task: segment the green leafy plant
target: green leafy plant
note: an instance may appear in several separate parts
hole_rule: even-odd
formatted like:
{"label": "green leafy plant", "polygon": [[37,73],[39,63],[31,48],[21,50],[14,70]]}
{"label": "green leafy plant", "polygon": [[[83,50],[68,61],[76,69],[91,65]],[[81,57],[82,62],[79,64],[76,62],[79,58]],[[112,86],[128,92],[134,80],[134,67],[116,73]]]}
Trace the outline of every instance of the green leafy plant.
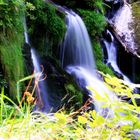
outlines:
{"label": "green leafy plant", "polygon": [[0,33],[2,32],[6,34],[6,36],[8,32],[9,34],[9,29],[10,31],[13,27],[19,30],[23,30],[22,22],[22,18],[25,8],[23,0],[8,0],[10,1],[3,0],[0,5],[0,14],[1,12],[0,17]]}
{"label": "green leafy plant", "polygon": [[[92,91],[94,95],[93,101],[91,100],[78,110],[69,114],[59,111],[53,114],[46,114],[34,112],[31,113],[30,107],[26,107],[26,109],[23,107],[19,108],[16,104],[4,95],[4,91],[3,88],[0,97],[0,114],[1,118],[0,137],[6,139],[14,138],[15,139],[43,139],[41,140],[48,139],[50,140],[55,139],[63,140],[68,139],[76,140],[74,139],[101,140],[109,140],[107,139],[116,140],[123,140],[140,139],[139,135],[135,135],[135,131],[137,131],[140,127],[140,123],[138,115],[140,112],[140,107],[137,106],[135,100],[132,105],[121,99],[115,100],[111,102],[108,96],[102,96],[90,87],[87,88]],[[127,83],[122,80],[118,79],[119,78],[109,76],[102,73],[105,79],[107,85],[109,89],[113,91],[118,95],[127,96],[132,99],[140,97],[139,95],[136,96],[132,94],[132,89],[133,91],[134,86]],[[104,106],[101,107],[111,109],[114,113],[114,117],[109,117],[109,111],[106,117],[101,116],[101,114],[93,110],[87,112],[88,105],[92,103],[94,104],[94,100],[99,100],[97,101],[105,102]],[[12,105],[12,106],[5,103],[8,100]],[[73,90],[72,86],[68,87]],[[139,85],[135,85],[135,86],[139,87]],[[10,113],[9,110],[13,110]]]}
{"label": "green leafy plant", "polygon": [[6,80],[4,79],[2,74],[0,72],[0,89],[1,91],[2,87],[8,88],[6,87],[8,86]]}

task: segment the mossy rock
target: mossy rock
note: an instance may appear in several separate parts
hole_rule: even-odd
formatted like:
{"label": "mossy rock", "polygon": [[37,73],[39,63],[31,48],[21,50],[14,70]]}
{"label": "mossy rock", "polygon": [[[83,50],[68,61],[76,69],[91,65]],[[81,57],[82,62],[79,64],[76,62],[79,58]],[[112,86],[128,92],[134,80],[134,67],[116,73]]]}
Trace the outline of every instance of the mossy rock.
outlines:
{"label": "mossy rock", "polygon": [[31,2],[32,4],[35,8],[33,11],[27,10],[27,21],[28,29],[31,41],[32,46],[36,48],[36,49],[42,57],[43,56],[52,55],[53,51],[54,49],[55,51],[57,47],[64,37],[66,30],[65,22],[65,18],[64,14],[57,11],[56,7],[49,3],[42,1],[38,2],[38,0],[36,0]]}
{"label": "mossy rock", "polygon": [[[58,62],[55,58],[48,56],[46,57],[42,57],[40,62],[44,68],[44,69],[43,73],[47,75],[47,77],[44,81],[44,83],[46,86],[47,91],[47,95],[44,95],[42,92],[41,96],[43,99],[44,104],[46,104],[46,100],[48,97],[48,102],[51,108],[52,108],[52,112],[55,112],[62,108],[65,108],[67,112],[74,110],[76,111],[78,109],[83,105],[83,92],[78,86],[72,76],[66,73],[60,66]],[[46,106],[44,106],[38,110],[45,111],[47,110]]]}
{"label": "mossy rock", "polygon": [[134,28],[135,38],[135,42],[137,46],[139,55],[140,53],[140,2],[135,2],[132,4],[132,8],[134,20]]}
{"label": "mossy rock", "polygon": [[22,54],[23,38],[22,34],[21,33],[17,33],[13,28],[13,31],[11,31],[11,34],[13,34],[13,36],[7,37],[4,36],[4,34],[2,34],[0,35],[4,37],[3,38],[3,42],[0,43],[0,62],[2,65],[3,72],[4,76],[4,80],[5,78],[8,84],[9,89],[9,93],[10,97],[14,100],[16,100],[17,93],[17,89],[16,85],[18,81],[24,77],[24,62]]}

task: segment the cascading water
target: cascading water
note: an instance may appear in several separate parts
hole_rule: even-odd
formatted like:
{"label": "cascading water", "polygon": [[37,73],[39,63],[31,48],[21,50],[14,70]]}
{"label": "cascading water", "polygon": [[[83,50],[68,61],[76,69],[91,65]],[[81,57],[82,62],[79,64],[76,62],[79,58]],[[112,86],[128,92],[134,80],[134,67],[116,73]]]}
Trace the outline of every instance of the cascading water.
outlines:
{"label": "cascading water", "polygon": [[116,14],[114,16],[110,21],[114,26],[116,29],[118,34],[121,38],[122,40],[129,48],[130,49],[134,50],[135,49],[134,36],[134,32],[132,27],[131,27],[133,22],[132,13],[131,6],[128,4],[124,4],[124,6],[118,10]]}
{"label": "cascading water", "polygon": [[[131,26],[133,22],[132,15],[131,7],[127,2],[127,5],[125,1],[125,3],[116,13],[113,17],[113,18],[108,21],[113,25],[117,33],[120,37],[123,43],[127,46],[129,50],[133,50],[134,52],[135,48],[134,37],[134,32]],[[112,34],[108,29],[107,31],[107,35],[111,40],[107,41],[105,38],[104,41],[103,41],[106,48],[108,57],[107,62],[107,64],[111,64],[111,66],[116,73],[124,77],[123,78],[123,79],[128,82],[131,83],[131,82],[122,72],[119,68],[117,64],[117,52],[116,50],[118,46],[117,46],[118,44],[116,43],[114,38]]]}
{"label": "cascading water", "polygon": [[[38,102],[34,109],[35,111],[50,112],[51,108],[49,104],[48,97],[47,88],[46,84],[44,80],[40,80],[38,83],[39,90],[40,91],[36,90],[37,94]],[[39,72],[41,74],[41,72],[42,70],[40,65],[38,61],[40,59],[38,59],[35,51],[32,47],[31,52],[32,58],[35,71],[35,72]],[[39,77],[35,78],[38,80],[37,78]],[[40,76],[41,79],[41,75]]]}
{"label": "cascading water", "polygon": [[117,44],[116,45],[115,40],[113,36],[109,30],[107,30],[107,35],[111,38],[110,41],[104,40],[105,47],[106,47],[108,57],[107,61],[107,65],[110,65],[110,63],[112,68],[114,69],[112,70],[122,75],[124,80],[128,82],[130,82],[130,80],[122,73],[117,64],[117,50],[116,52]]}
{"label": "cascading water", "polygon": [[88,33],[84,24],[82,20],[78,15],[73,12],[72,11],[70,15],[70,13],[66,13],[68,14],[66,18],[67,22],[67,32],[65,38],[65,39],[61,53],[61,58],[62,66],[64,67],[68,65],[77,65],[81,66],[86,67],[89,69],[91,68],[95,70],[95,66],[94,59],[92,51],[91,43],[89,38]]}
{"label": "cascading water", "polygon": [[[101,96],[107,96],[103,93],[105,93],[109,94],[110,101],[113,101],[117,99],[117,97],[111,92],[109,92],[109,91],[103,83],[103,82],[98,79],[96,72],[96,68],[94,60],[93,52],[92,51],[92,47],[87,30],[82,20],[78,15],[73,12],[67,12],[67,18],[66,16],[67,24],[67,31],[63,45],[61,48],[61,61],[63,68],[65,68],[68,73],[75,76],[77,82],[81,88],[86,89],[86,86],[89,86],[96,90]],[[101,107],[103,103],[95,101],[95,109],[100,113],[103,115],[107,111]],[[94,95],[93,95],[89,92],[89,96],[92,96],[93,99]],[[108,111],[113,115],[111,110]]]}
{"label": "cascading water", "polygon": [[[38,102],[35,107],[34,110],[35,111],[49,112],[51,109],[50,105],[49,104],[48,97],[47,88],[45,84],[47,84],[43,81],[45,80],[41,81],[39,81],[38,84],[39,90],[37,91],[36,89],[36,93],[38,101]],[[35,51],[32,47],[31,50],[31,55],[33,63],[34,69],[36,73],[40,73],[40,77],[42,72],[42,71],[41,67],[39,63],[39,59],[38,59]],[[27,30],[26,20],[24,18],[24,31],[25,43],[30,44],[28,35]],[[38,77],[38,76],[34,78],[37,80],[39,80]]]}

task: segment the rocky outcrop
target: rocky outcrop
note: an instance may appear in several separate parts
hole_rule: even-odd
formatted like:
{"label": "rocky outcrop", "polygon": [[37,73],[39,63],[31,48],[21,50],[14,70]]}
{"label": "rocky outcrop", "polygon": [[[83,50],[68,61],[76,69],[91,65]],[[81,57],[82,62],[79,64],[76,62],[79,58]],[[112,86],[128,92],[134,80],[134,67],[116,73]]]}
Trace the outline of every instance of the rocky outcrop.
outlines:
{"label": "rocky outcrop", "polygon": [[136,1],[138,2],[134,2],[132,5],[133,15],[134,19],[133,17],[134,23],[133,24],[135,36],[135,41],[137,49],[137,53],[140,55],[140,2]]}
{"label": "rocky outcrop", "polygon": [[22,52],[23,54],[25,65],[26,72],[29,76],[30,75],[32,74],[34,69],[33,66],[31,55],[31,48],[29,44],[25,43],[23,46]]}

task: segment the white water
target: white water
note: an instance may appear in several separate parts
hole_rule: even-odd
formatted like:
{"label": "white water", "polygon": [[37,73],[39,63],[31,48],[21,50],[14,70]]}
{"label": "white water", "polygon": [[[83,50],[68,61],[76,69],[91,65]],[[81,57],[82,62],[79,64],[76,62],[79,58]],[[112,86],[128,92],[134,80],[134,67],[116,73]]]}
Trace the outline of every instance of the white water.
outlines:
{"label": "white water", "polygon": [[109,64],[110,63],[114,70],[115,71],[122,75],[125,81],[130,82],[129,78],[126,77],[128,76],[125,76],[119,68],[117,64],[117,52],[116,47],[118,46],[116,46],[114,38],[112,34],[107,30],[107,34],[111,37],[111,42],[106,42],[108,41],[104,40],[105,46],[107,50],[108,59],[107,60],[107,64]]}
{"label": "white water", "polygon": [[[48,95],[47,86],[45,82],[44,83],[44,79],[42,82],[41,78],[43,76],[42,70],[38,60],[39,60],[37,57],[36,51],[32,48],[31,51],[32,58],[34,67],[35,73],[40,73],[40,76],[39,75],[35,78],[36,80],[40,80],[39,81],[38,84],[39,90],[40,91],[36,90],[37,96],[39,102],[37,103],[40,103],[36,105],[35,110],[36,111],[49,112],[51,109],[50,104],[49,106]],[[39,79],[38,78],[38,76],[40,77]]]}
{"label": "white water", "polygon": [[66,18],[67,18],[67,33],[66,33],[64,42],[63,47],[61,51],[61,58],[62,66],[64,67],[68,65],[77,65],[85,67],[87,67],[89,70],[90,68],[95,69],[95,64],[93,55],[92,50],[90,39],[88,35],[88,33],[84,24],[81,18],[76,14],[72,12],[70,15],[70,13],[66,13],[68,14]]}
{"label": "white water", "polygon": [[[48,97],[47,88],[45,84],[47,84],[43,81],[45,80],[41,81],[39,81],[38,86],[39,86],[39,90],[40,91],[36,90],[36,94],[38,99],[38,102],[35,107],[35,111],[49,112],[51,109],[50,105],[49,104]],[[35,80],[41,80],[37,78],[39,77],[37,76],[40,76],[41,79],[42,72],[41,65],[40,67],[39,58],[38,60],[36,52],[32,47],[31,49],[31,55],[33,63],[35,73],[37,73],[36,78],[35,76]],[[27,30],[26,20],[24,20],[24,32],[25,42],[28,44],[30,44]]]}
{"label": "white water", "polygon": [[123,7],[118,10],[118,11],[111,20],[111,21],[114,25],[117,31],[117,32],[120,36],[125,44],[128,44],[126,45],[130,47],[129,48],[133,50],[135,49],[134,36],[134,31],[132,27],[131,28],[133,21],[131,6],[127,4],[126,3]]}
{"label": "white water", "polygon": [[[67,72],[75,77],[77,82],[81,88],[86,89],[86,86],[90,86],[102,96],[106,97],[106,95],[107,93],[110,101],[110,103],[118,99],[113,93],[109,91],[102,81],[98,79],[96,72],[96,68],[94,60],[93,52],[92,51],[92,47],[87,30],[81,18],[76,14],[72,12],[73,13],[68,13],[67,18],[67,31],[64,42],[63,46],[61,48],[61,59],[62,65],[66,70]],[[110,117],[111,115],[112,117],[113,113],[110,109],[103,109],[102,106],[104,104],[103,101],[99,101],[95,100],[94,102],[96,110],[103,115],[105,115],[105,113],[110,113]],[[94,94],[89,91],[89,96],[91,96],[94,100]]]}

